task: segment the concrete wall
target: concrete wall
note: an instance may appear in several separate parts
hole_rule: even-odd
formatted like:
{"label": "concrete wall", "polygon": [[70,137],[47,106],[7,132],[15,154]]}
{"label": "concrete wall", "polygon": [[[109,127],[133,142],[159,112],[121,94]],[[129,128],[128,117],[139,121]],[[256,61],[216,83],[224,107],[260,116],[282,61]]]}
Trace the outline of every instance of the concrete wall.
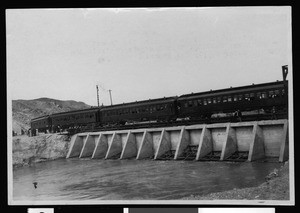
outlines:
{"label": "concrete wall", "polygon": [[181,130],[176,131],[176,130],[174,131],[169,131],[169,135],[171,144],[171,150],[176,150],[180,139],[180,134]]}
{"label": "concrete wall", "polygon": [[274,157],[279,156],[282,139],[283,129],[283,125],[264,125],[266,126],[261,126],[263,134],[265,150],[265,155],[268,157]]}
{"label": "concrete wall", "polygon": [[146,129],[127,130],[85,133],[81,133],[73,136],[71,140],[71,145],[67,157],[80,157],[103,158],[107,159],[114,158],[126,159],[131,158],[142,159],[149,158],[158,159],[167,152],[174,151],[175,153],[174,159],[178,159],[186,148],[190,145],[198,147],[197,155],[195,160],[200,160],[213,151],[221,152],[220,160],[228,159],[234,152],[248,152],[248,161],[257,160],[266,157],[276,157],[280,162],[288,160],[288,120],[275,120],[273,121],[245,122],[201,125],[197,125],[174,127]]}
{"label": "concrete wall", "polygon": [[200,142],[200,138],[202,133],[202,128],[200,129],[193,129],[187,130],[189,135],[190,141],[190,145],[196,145],[198,146]]}
{"label": "concrete wall", "polygon": [[213,151],[222,151],[223,145],[225,141],[226,137],[225,138],[226,134],[226,128],[212,128],[211,131],[213,147]]}
{"label": "concrete wall", "polygon": [[241,127],[235,128],[235,130],[237,141],[237,150],[240,151],[249,151],[250,147],[249,148],[252,138],[252,136],[253,126],[247,126],[245,127]]}

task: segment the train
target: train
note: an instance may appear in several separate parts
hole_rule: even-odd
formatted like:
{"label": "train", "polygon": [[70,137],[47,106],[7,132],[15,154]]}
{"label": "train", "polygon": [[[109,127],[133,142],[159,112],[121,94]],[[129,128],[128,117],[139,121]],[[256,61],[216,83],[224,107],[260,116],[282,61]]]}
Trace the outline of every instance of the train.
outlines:
{"label": "train", "polygon": [[72,131],[78,132],[88,130],[92,130],[103,127],[132,125],[145,122],[163,122],[170,123],[175,122],[200,120],[208,122],[213,118],[224,117],[234,118],[240,122],[244,116],[256,114],[253,118],[257,119],[259,115],[271,115],[272,118],[278,114],[287,117],[288,109],[288,81],[286,80],[287,70],[287,66],[282,66],[284,79],[280,81],[236,87],[232,87],[224,89],[208,91],[177,96],[159,98],[113,105],[109,106],[93,107],[87,109],[51,114],[35,118],[31,120],[31,131],[47,132]]}

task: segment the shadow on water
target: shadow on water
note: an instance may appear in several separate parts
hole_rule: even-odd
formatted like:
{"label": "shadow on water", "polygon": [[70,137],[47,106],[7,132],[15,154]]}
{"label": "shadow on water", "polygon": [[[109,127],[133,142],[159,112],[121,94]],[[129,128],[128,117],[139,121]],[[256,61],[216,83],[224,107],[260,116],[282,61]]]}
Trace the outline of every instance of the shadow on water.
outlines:
{"label": "shadow on water", "polygon": [[[278,168],[282,165],[278,163],[261,163],[257,162],[247,163],[219,162],[174,161],[134,160],[103,160],[77,159],[63,159],[35,164],[30,167],[18,168],[13,170],[13,194],[14,200],[76,200],[80,199],[119,200],[134,200],[145,199],[149,200],[172,199],[179,199],[192,194],[203,195],[210,193],[246,187],[256,186],[264,182],[264,177],[276,168]],[[34,188],[33,182],[38,182],[37,188]]]}

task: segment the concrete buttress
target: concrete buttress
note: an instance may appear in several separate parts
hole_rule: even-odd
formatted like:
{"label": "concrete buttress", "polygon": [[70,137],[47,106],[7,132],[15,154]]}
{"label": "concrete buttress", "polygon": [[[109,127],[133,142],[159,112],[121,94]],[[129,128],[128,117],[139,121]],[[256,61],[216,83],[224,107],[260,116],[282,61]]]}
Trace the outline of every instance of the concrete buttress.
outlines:
{"label": "concrete buttress", "polygon": [[101,133],[100,134],[96,142],[95,148],[92,156],[92,159],[100,158],[104,158],[106,155],[108,148],[108,143],[106,135],[105,135]]}
{"label": "concrete buttress", "polygon": [[153,146],[153,141],[152,137],[148,131],[146,130],[145,129],[143,136],[140,148],[139,147],[138,153],[136,159],[142,159],[146,158],[153,157],[154,153]]}
{"label": "concrete buttress", "polygon": [[132,134],[129,130],[127,137],[124,148],[123,149],[121,154],[120,159],[123,159],[135,157],[137,156],[137,147],[135,138],[134,134]]}
{"label": "concrete buttress", "polygon": [[169,134],[164,128],[162,132],[161,134],[162,134],[160,139],[158,148],[156,153],[155,154],[154,160],[155,159],[156,159],[160,157],[167,152],[171,150],[171,144]]}
{"label": "concrete buttress", "polygon": [[70,148],[66,157],[67,158],[75,157],[79,157],[80,154],[82,149],[83,143],[82,137],[78,136],[79,135],[74,135],[71,139],[71,143]]}
{"label": "concrete buttress", "polygon": [[105,159],[113,158],[114,157],[122,152],[122,144],[121,137],[116,133],[114,133],[112,137],[111,142],[109,144],[108,150],[106,154]]}
{"label": "concrete buttress", "polygon": [[181,156],[183,152],[189,144],[190,143],[189,140],[189,135],[187,131],[183,128],[182,127],[179,138],[179,142],[177,146],[174,158],[176,160]]}
{"label": "concrete buttress", "polygon": [[237,142],[235,130],[228,124],[226,129],[226,133],[225,142],[222,149],[220,160],[224,160],[232,154],[237,151]]}
{"label": "concrete buttress", "polygon": [[256,123],[255,125],[254,123],[252,136],[253,138],[251,144],[250,142],[250,147],[248,157],[248,161],[250,161],[250,162],[255,160],[260,159],[265,157],[264,144],[263,136],[262,131],[262,130],[258,124]]}
{"label": "concrete buttress", "polygon": [[196,160],[200,160],[199,159],[204,157],[208,154],[213,151],[213,146],[211,132],[205,125],[202,131],[202,135],[201,133],[199,145],[196,157]]}

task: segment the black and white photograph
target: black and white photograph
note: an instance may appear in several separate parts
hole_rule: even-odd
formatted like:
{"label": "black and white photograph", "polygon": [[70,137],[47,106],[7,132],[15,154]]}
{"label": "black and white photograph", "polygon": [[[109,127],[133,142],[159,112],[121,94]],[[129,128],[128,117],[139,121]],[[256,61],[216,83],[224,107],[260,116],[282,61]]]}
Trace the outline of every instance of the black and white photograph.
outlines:
{"label": "black and white photograph", "polygon": [[92,205],[96,204],[105,205],[134,204],[157,205],[163,204],[172,205],[230,204],[237,205],[295,205],[294,166],[292,25],[291,6],[246,6],[242,7],[197,7],[93,8],[48,8],[6,9],[7,136],[8,205]]}

